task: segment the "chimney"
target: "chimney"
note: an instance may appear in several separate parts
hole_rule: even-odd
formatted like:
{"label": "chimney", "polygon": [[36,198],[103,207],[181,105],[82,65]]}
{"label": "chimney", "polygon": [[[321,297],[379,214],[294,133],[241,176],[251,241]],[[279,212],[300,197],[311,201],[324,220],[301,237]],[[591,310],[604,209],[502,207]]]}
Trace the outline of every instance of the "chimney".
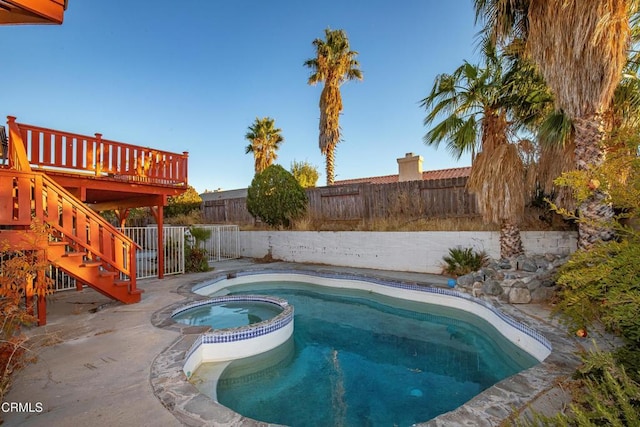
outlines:
{"label": "chimney", "polygon": [[406,153],[405,157],[397,159],[399,171],[399,182],[418,180],[422,180],[422,166],[423,160],[422,156],[416,155],[412,153]]}

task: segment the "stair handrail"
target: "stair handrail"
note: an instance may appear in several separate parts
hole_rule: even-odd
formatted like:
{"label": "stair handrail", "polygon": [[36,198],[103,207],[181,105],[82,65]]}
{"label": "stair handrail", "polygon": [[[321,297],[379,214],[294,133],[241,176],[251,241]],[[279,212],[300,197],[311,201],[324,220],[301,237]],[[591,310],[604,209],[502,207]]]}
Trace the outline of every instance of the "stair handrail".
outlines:
{"label": "stair handrail", "polygon": [[36,171],[28,172],[0,168],[0,180],[3,184],[0,188],[0,205],[11,207],[0,212],[3,224],[24,227],[30,226],[33,217],[39,219],[44,223],[48,224],[68,241],[76,244],[88,252],[93,260],[99,260],[107,270],[120,273],[129,277],[129,290],[135,290],[136,278],[136,251],[140,248],[133,240],[113,226],[105,219],[77,199],[69,192],[44,173]]}
{"label": "stair handrail", "polygon": [[28,172],[32,171],[26,152],[26,145],[22,139],[20,128],[16,122],[16,117],[8,115],[7,120],[9,131],[9,140],[8,151],[9,167],[19,171]]}
{"label": "stair handrail", "polygon": [[[77,199],[69,192],[45,174],[36,174],[41,178],[43,187],[47,187],[47,198],[50,198],[49,189],[53,189],[57,195],[62,197],[62,212],[56,212],[52,215],[45,215],[43,205],[42,217],[48,219],[47,223],[66,237],[97,256],[100,260],[119,272],[129,277],[135,290],[136,264],[136,250],[140,248],[133,240],[118,230],[105,219]],[[73,233],[73,229],[65,224],[64,217],[65,213],[64,208],[65,202],[74,207],[77,213],[83,214],[103,230],[101,236],[91,229],[91,224],[89,224],[89,240],[86,233]],[[119,245],[113,245],[113,251],[106,252],[105,247],[112,247],[105,243],[105,235],[113,237]],[[123,263],[125,257],[120,258],[116,246],[121,246],[126,252],[126,264]],[[56,220],[59,214],[63,216],[62,225]],[[76,222],[76,231],[81,227]]]}

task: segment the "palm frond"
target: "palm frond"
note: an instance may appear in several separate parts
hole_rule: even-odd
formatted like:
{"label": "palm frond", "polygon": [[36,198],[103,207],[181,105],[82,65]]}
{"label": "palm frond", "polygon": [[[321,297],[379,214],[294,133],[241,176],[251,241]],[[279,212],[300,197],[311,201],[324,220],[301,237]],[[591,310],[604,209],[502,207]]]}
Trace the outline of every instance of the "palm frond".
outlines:
{"label": "palm frond", "polygon": [[476,156],[467,185],[470,191],[476,195],[479,209],[486,221],[498,224],[505,220],[509,220],[517,224],[523,217],[526,193],[524,167],[516,146],[512,144],[503,144],[490,151],[483,151]]}
{"label": "palm frond", "polygon": [[543,1],[531,1],[528,10],[529,31],[527,42],[527,52],[539,66],[545,80],[552,89],[558,108],[563,110],[572,117],[580,117],[599,111],[608,106],[626,63],[626,56],[631,34],[629,24],[629,2],[622,0],[609,0],[590,3],[579,0],[547,0]]}
{"label": "palm frond", "polygon": [[256,173],[260,173],[269,166],[274,163],[277,158],[277,151],[281,143],[285,141],[281,133],[281,129],[275,127],[275,120],[269,117],[263,118],[256,118],[253,124],[249,126],[244,138],[251,142],[245,149],[245,154],[253,153],[255,164],[254,168]]}

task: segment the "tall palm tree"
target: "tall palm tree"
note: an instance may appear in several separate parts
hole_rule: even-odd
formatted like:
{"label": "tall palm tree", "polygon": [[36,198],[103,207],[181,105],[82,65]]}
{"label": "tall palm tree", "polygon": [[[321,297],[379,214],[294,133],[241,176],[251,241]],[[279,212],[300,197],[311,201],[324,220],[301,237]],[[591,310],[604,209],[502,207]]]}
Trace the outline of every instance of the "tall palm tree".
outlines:
{"label": "tall palm tree", "polygon": [[[537,65],[554,96],[557,108],[570,118],[575,131],[575,159],[577,168],[588,172],[592,168],[601,165],[604,160],[603,142],[605,134],[603,114],[610,104],[626,63],[631,34],[630,18],[638,12],[638,0],[604,0],[593,2],[578,0],[474,0],[476,18],[485,21],[484,33],[492,41],[505,44],[517,38],[523,40],[524,52]],[[609,240],[612,236],[611,228],[603,224],[613,219],[613,208],[607,202],[606,189],[598,188],[579,207],[579,247],[588,248],[599,240]]]}
{"label": "tall palm tree", "polygon": [[335,148],[341,139],[339,121],[339,116],[343,109],[340,86],[350,80],[363,80],[362,72],[359,68],[359,62],[355,59],[358,53],[350,49],[349,41],[346,34],[343,30],[332,30],[328,28],[325,31],[325,39],[314,39],[313,44],[316,51],[316,57],[305,61],[304,65],[312,70],[312,74],[308,78],[308,85],[314,85],[320,82],[325,82],[320,98],[319,147],[322,153],[326,158],[326,173],[327,185],[332,185],[334,181],[335,163]]}
{"label": "tall palm tree", "polygon": [[[505,61],[488,45],[483,45],[486,62],[484,68],[466,62],[451,74],[442,74],[437,77],[431,92],[421,103],[429,112],[424,121],[425,127],[440,119],[424,137],[425,144],[438,146],[440,142],[446,141],[448,150],[457,159],[465,152],[471,153],[473,161],[468,184],[469,190],[476,195],[478,206],[485,220],[498,224],[501,228],[500,244],[502,257],[509,258],[522,253],[523,249],[519,226],[528,192],[525,183],[525,166],[516,143],[518,127],[526,123],[524,109],[515,110],[524,106],[521,98],[514,95],[526,89],[522,82],[527,82],[529,93],[533,93],[532,75],[527,79],[525,73],[516,71],[524,65],[514,62],[508,70],[504,71]],[[513,88],[516,83],[520,88],[518,92]]]}
{"label": "tall palm tree", "polygon": [[269,166],[274,163],[277,158],[277,151],[281,143],[284,142],[284,138],[281,134],[282,130],[279,128],[275,128],[275,120],[269,117],[256,118],[253,124],[249,126],[245,138],[251,143],[246,146],[245,154],[253,153],[255,162],[255,173],[257,174],[263,171]]}

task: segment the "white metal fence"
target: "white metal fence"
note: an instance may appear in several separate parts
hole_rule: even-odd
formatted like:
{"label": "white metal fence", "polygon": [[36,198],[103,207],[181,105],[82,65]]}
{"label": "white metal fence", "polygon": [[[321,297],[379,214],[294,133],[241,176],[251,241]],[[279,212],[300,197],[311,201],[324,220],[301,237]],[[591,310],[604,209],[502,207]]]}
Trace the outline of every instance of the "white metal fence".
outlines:
{"label": "white metal fence", "polygon": [[[122,231],[141,247],[136,253],[136,265],[137,279],[158,277],[158,229],[154,226],[147,227],[125,227]],[[207,250],[208,262],[239,258],[239,228],[235,225],[198,225],[194,227],[210,230],[210,236],[205,241],[200,243],[200,248]],[[185,273],[185,246],[189,237],[188,227],[180,226],[164,226],[164,275],[173,275]],[[50,276],[54,281],[56,291],[76,288],[76,281],[59,269],[51,266]]]}
{"label": "white metal fence", "polygon": [[239,257],[239,227],[236,225],[196,225],[195,227],[210,231],[210,237],[200,246],[207,251],[208,259],[209,262],[218,261],[228,259],[234,259]]}
{"label": "white metal fence", "polygon": [[[134,241],[141,248],[136,251],[136,271],[138,279],[149,278],[158,276],[158,229],[154,226],[147,227],[126,227],[120,230]],[[168,226],[163,228],[164,240],[164,275],[184,274],[184,264],[185,227],[178,227]]]}
{"label": "white metal fence", "polygon": [[[209,262],[238,258],[239,256],[238,225],[196,225],[192,227],[209,230],[209,237],[203,242],[199,242],[199,246],[206,250]],[[123,232],[138,244],[142,248],[137,251],[137,279],[154,277],[158,276],[157,253],[157,227],[153,226],[146,227],[124,227]],[[189,227],[181,226],[164,226],[164,275],[181,274],[185,272],[185,244],[195,244],[190,237]]]}

